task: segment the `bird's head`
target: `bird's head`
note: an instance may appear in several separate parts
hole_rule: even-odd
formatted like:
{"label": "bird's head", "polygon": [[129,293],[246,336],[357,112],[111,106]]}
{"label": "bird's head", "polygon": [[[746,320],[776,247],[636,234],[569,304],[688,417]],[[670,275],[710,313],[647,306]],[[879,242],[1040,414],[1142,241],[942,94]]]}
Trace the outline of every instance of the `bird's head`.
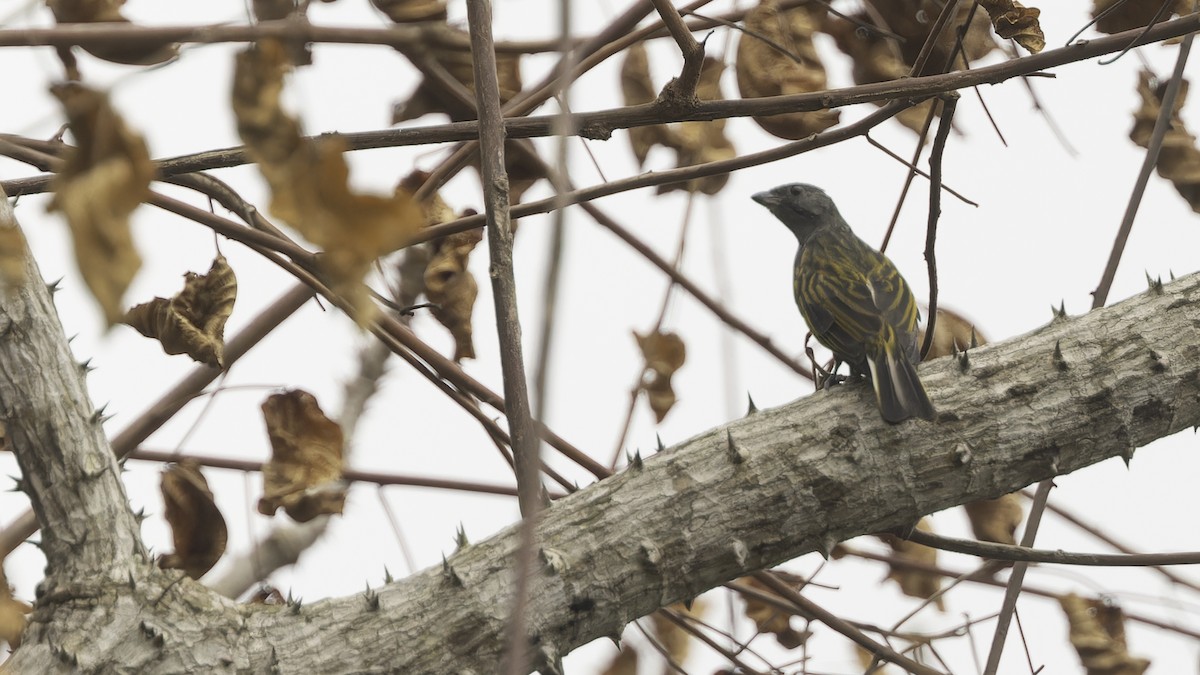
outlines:
{"label": "bird's head", "polygon": [[809,184],[795,183],[780,186],[752,195],[752,199],[765,207],[793,232],[802,245],[814,232],[823,226],[844,223],[836,206],[827,194],[821,189]]}

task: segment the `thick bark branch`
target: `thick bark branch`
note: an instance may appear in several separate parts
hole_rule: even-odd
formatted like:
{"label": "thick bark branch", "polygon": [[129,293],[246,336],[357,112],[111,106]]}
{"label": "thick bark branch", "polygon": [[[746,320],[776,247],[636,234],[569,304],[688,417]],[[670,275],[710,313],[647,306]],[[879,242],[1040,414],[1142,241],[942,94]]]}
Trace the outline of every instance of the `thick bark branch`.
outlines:
{"label": "thick bark branch", "polygon": [[[860,534],[907,526],[926,513],[1003,493],[1116,456],[1128,457],[1140,446],[1200,422],[1200,277],[1193,275],[1115,306],[1072,319],[1058,320],[1026,336],[923,365],[922,378],[942,417],[935,423],[883,424],[864,385],[851,383],[708,431],[553,504],[538,527],[541,567],[531,580],[529,628],[544,663],[599,636],[618,634],[628,621],[736,577]],[[151,567],[134,550],[137,535],[102,435],[88,421],[89,408],[74,367],[47,297],[35,287],[0,302],[0,326],[10,327],[1,349],[0,417],[7,424],[45,528],[51,571],[23,646],[10,663],[15,673],[81,670],[206,671],[235,669],[298,671],[492,672],[503,651],[517,534],[516,526],[451,555],[445,567],[429,569],[372,593],[291,607],[235,606],[193,582]],[[64,570],[86,546],[100,574],[70,577]],[[46,344],[28,342],[35,331]],[[64,400],[75,407],[63,416]]]}

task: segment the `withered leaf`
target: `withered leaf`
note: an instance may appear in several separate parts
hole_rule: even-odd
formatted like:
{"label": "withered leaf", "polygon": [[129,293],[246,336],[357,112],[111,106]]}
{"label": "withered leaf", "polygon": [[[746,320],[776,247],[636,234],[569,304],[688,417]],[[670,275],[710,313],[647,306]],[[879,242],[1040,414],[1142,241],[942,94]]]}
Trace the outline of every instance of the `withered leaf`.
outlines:
{"label": "withered leaf", "polygon": [[[176,56],[179,48],[175,43],[151,44],[136,44],[118,40],[114,40],[101,45],[90,45],[83,48],[98,58],[118,63],[133,65],[152,65],[162,63]],[[47,2],[58,23],[100,23],[104,22],[131,23],[119,12],[126,0],[48,0]]]}
{"label": "withered leaf", "polygon": [[[1200,151],[1196,144],[1196,137],[1187,130],[1180,116],[1188,91],[1188,82],[1185,78],[1177,95],[1171,117],[1171,123],[1165,134],[1156,165],[1156,171],[1163,178],[1171,182],[1195,212],[1200,213]],[[1166,81],[1155,83],[1152,73],[1144,71],[1140,74],[1137,90],[1143,103],[1134,114],[1134,124],[1129,137],[1138,145],[1144,148],[1148,147],[1157,118],[1160,113],[1167,85]]]}
{"label": "withered leaf", "polygon": [[655,414],[657,421],[661,423],[676,401],[676,396],[671,381],[673,374],[684,364],[686,357],[686,348],[681,338],[675,333],[654,332],[644,336],[635,332],[634,335],[643,354],[645,366],[641,387],[646,394],[651,408]]}
{"label": "withered leaf", "polygon": [[[760,4],[749,11],[744,18],[745,33],[739,38],[736,60],[737,81],[742,98],[750,98],[816,92],[827,88],[825,68],[812,41],[813,33],[819,24],[819,15],[826,11],[823,5],[814,4],[787,10],[778,10],[775,0],[761,0]],[[837,110],[824,110],[755,117],[755,121],[766,131],[781,138],[792,140],[801,139],[837,124],[840,114]]]}
{"label": "withered leaf", "polygon": [[8,642],[10,648],[14,650],[21,645],[21,637],[27,622],[27,615],[32,612],[32,607],[26,603],[12,598],[12,590],[8,583],[2,566],[0,566],[0,643]]}
{"label": "withered leaf", "polygon": [[248,604],[275,605],[283,605],[287,602],[278,589],[269,585],[263,585],[247,600]]}
{"label": "withered leaf", "polygon": [[409,23],[440,20],[445,21],[447,14],[445,0],[371,0],[372,4],[396,23]]}
{"label": "withered leaf", "polygon": [[[656,612],[650,615],[652,630],[660,645],[675,663],[682,663],[686,662],[693,639],[691,634],[666,617],[663,612]],[[706,603],[701,599],[696,599],[689,609],[683,602],[671,604],[666,608],[682,615],[689,615],[699,621],[707,609]]]}
{"label": "withered leaf", "polygon": [[[463,30],[448,26],[444,21],[423,27],[423,31],[428,35],[426,56],[441,66],[474,96],[474,73],[468,33]],[[398,104],[394,109],[393,123],[415,119],[429,113],[439,112],[448,114],[453,122],[477,119],[473,106],[445,90],[436,82],[424,79],[405,103]],[[496,65],[501,103],[506,103],[521,91],[520,54],[501,52],[496,54]]]}
{"label": "withered leaf", "polygon": [[1069,639],[1088,675],[1142,675],[1150,665],[1150,660],[1130,655],[1126,644],[1123,613],[1120,608],[1100,600],[1087,599],[1074,594],[1058,597],[1069,624]]}
{"label": "withered leaf", "polygon": [[[683,122],[673,126],[671,135],[662,141],[676,150],[678,168],[732,158],[737,154],[732,143],[725,133],[726,120],[714,120],[701,122]],[[697,98],[703,101],[722,99],[719,83],[724,67],[723,63],[715,58],[705,57],[702,64],[701,74],[696,90]],[[685,183],[674,183],[661,185],[657,189],[658,194],[676,190],[697,190],[708,195],[714,195],[721,190],[728,181],[729,174],[725,173],[692,180]]]}
{"label": "withered leaf", "polygon": [[1040,9],[1025,6],[1014,0],[980,0],[979,5],[987,11],[997,35],[1006,39],[1012,39],[1031,53],[1039,53],[1045,46],[1045,38],[1039,22]]}
{"label": "withered leaf", "polygon": [[0,286],[8,293],[14,292],[19,286],[23,285],[26,279],[25,273],[27,245],[22,231],[15,221],[10,222],[6,219],[0,219]]}
{"label": "withered leaf", "polygon": [[55,193],[48,208],[63,212],[73,236],[75,257],[84,280],[103,310],[109,325],[118,322],[124,313],[121,298],[142,263],[133,243],[128,217],[138,205],[150,196],[149,184],[155,172],[143,139],[130,130],[111,106],[106,95],[76,83],[53,85],[50,90],[62,103],[77,146],[68,152],[63,169],[51,182]]}
{"label": "withered leaf", "polygon": [[975,536],[978,540],[1012,545],[1016,545],[1015,532],[1023,518],[1024,513],[1019,496],[1013,492],[995,499],[973,501],[964,505]]}
{"label": "withered leaf", "polygon": [[340,426],[325,416],[314,397],[302,389],[268,396],[262,408],[272,449],[272,459],[263,466],[264,494],[258,503],[258,510],[265,515],[273,515],[281,506],[295,521],[306,522],[319,515],[342,513],[345,497],[345,489],[341,482],[343,462],[343,433]]}
{"label": "withered leaf", "polygon": [[223,369],[224,326],[233,309],[237,292],[237,281],[232,269],[223,255],[218,255],[206,275],[186,272],[184,289],[172,299],[156,298],[149,302],[138,305],[128,311],[123,321],[147,337],[159,340],[165,352],[172,355],[186,353],[195,361]]}
{"label": "withered leaf", "polygon": [[[647,52],[644,43],[638,42],[627,49],[620,71],[620,80],[624,105],[631,106],[652,103],[657,99],[657,90],[654,86],[649,68]],[[670,129],[664,124],[629,128],[628,132],[633,151],[639,167],[643,166],[646,158],[655,145],[674,146]]]}
{"label": "withered leaf", "polygon": [[[941,577],[933,573],[901,565],[891,565],[888,578],[896,581],[904,594],[924,599],[932,598],[941,588]],[[905,540],[890,534],[878,535],[895,553],[895,557],[900,560],[932,566],[937,563],[937,550],[926,546]],[[917,524],[917,529],[928,532],[932,530],[927,518],[922,518]],[[939,609],[944,609],[944,604],[940,596],[935,602]]]}
{"label": "withered leaf", "polygon": [[[998,48],[992,33],[991,22],[986,14],[974,10],[974,3],[963,2],[958,4],[955,16],[950,19],[949,26],[957,27],[966,24],[969,15],[972,19],[961,41],[961,52],[952,63],[948,60],[959,39],[957,29],[946,29],[940,33],[923,68],[917,75],[941,73],[949,63],[949,70],[957,70],[963,66],[963,59],[971,63]],[[896,2],[892,0],[867,0],[874,10],[870,13],[877,18],[869,23],[881,22],[889,30],[904,39],[900,46],[904,62],[908,67],[912,67],[936,22],[931,19],[940,15],[943,3],[936,0],[913,0],[905,2]]]}
{"label": "withered leaf", "polygon": [[164,569],[181,569],[192,579],[199,579],[219,560],[227,545],[227,529],[225,521],[214,501],[213,495],[195,460],[185,459],[169,467],[163,474],[160,486],[164,502],[166,519],[171,526],[175,551],[159,557],[158,566]]}
{"label": "withered leaf", "polygon": [[329,135],[312,142],[301,137],[298,123],[280,108],[283,74],[289,68],[284,47],[274,40],[265,40],[238,54],[233,89],[233,105],[240,135],[271,189],[270,211],[310,241],[324,249],[320,264],[332,288],[350,302],[365,323],[374,307],[362,282],[374,260],[405,245],[424,223],[421,208],[407,191],[399,189],[389,197],[351,193],[348,184],[348,168],[343,153],[346,148],[343,138]]}
{"label": "withered leaf", "polygon": [[433,316],[450,331],[455,341],[454,360],[459,361],[465,358],[474,358],[472,315],[478,289],[477,283],[468,268],[469,254],[482,239],[482,230],[475,229],[440,238],[432,242],[432,253],[424,274],[426,297],[434,306],[432,310]]}
{"label": "withered leaf", "polygon": [[[986,344],[987,340],[984,335],[976,330],[974,324],[958,314],[948,309],[939,307],[934,325],[934,335],[928,352],[925,356],[925,360],[929,360],[958,353],[980,345]],[[923,345],[925,336],[925,326],[921,326],[918,332],[917,345]]]}
{"label": "withered leaf", "polygon": [[601,675],[638,675],[638,671],[639,653],[635,648],[627,644],[623,644],[620,650],[612,659],[609,664],[601,673]]}
{"label": "withered leaf", "polygon": [[[811,634],[809,631],[797,631],[791,627],[790,620],[792,615],[782,610],[777,606],[749,596],[741,596],[745,605],[744,614],[755,623],[759,632],[773,634],[780,645],[787,649],[794,649],[804,644]],[[752,576],[739,578],[738,581],[767,594],[776,595],[773,591]],[[788,582],[794,586],[799,585],[793,580]]]}
{"label": "withered leaf", "polygon": [[[1163,0],[1094,0],[1092,14],[1097,20],[1094,26],[1099,31],[1111,34],[1146,26],[1163,7]],[[1164,12],[1159,18],[1160,22],[1170,19],[1172,14],[1184,15],[1190,12],[1191,0],[1176,0],[1168,13]]]}

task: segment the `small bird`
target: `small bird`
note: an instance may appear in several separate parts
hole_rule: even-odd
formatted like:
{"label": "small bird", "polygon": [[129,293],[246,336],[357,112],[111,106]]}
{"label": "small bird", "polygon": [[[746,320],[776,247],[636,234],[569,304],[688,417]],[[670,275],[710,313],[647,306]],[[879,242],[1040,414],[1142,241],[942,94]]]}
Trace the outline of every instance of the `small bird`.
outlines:
{"label": "small bird", "polygon": [[854,234],[827,193],[809,184],[786,184],[751,197],[769,210],[798,238],[799,246],[794,265],[794,296],[800,312],[816,339],[835,354],[836,361],[849,363],[852,375],[870,375],[882,419],[894,424],[913,417],[932,421],[936,413],[918,377],[914,364],[919,361],[917,337],[918,307],[908,285],[888,258],[868,245]]}

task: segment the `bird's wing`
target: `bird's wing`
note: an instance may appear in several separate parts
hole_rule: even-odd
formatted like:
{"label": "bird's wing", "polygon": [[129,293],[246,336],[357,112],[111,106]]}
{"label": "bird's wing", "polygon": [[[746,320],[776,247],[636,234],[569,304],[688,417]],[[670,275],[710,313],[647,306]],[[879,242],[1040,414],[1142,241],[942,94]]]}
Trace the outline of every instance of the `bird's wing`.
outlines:
{"label": "bird's wing", "polygon": [[877,303],[875,290],[868,276],[860,269],[861,263],[848,258],[849,253],[842,247],[823,246],[812,240],[801,254],[806,257],[797,268],[796,291],[798,305],[815,337],[842,359],[853,364],[861,362],[866,355],[866,344],[884,331],[883,319]]}
{"label": "bird's wing", "polygon": [[915,363],[919,360],[917,352],[919,348],[916,341],[919,312],[917,304],[910,288],[893,263],[882,254],[871,249],[871,257],[873,262],[869,276],[876,306],[884,321],[894,329],[901,347],[909,357],[911,362]]}

